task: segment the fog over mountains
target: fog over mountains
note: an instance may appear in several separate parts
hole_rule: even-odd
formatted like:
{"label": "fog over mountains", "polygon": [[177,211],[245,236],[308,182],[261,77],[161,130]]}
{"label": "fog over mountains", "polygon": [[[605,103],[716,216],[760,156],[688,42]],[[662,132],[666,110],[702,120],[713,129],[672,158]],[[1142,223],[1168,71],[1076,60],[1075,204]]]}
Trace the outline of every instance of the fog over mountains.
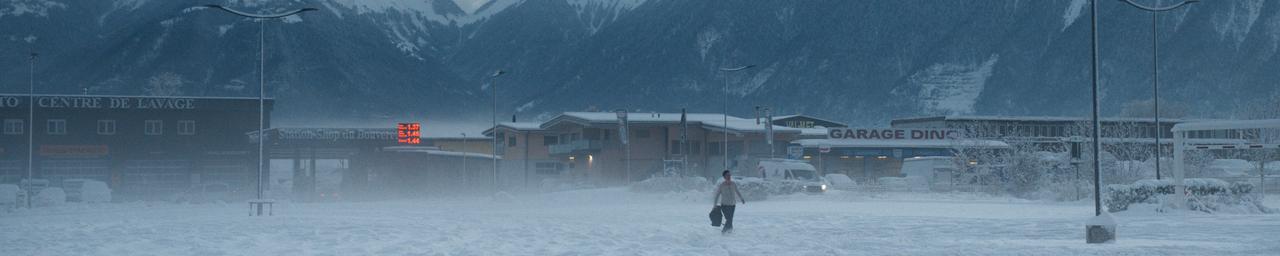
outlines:
{"label": "fog over mountains", "polygon": [[[629,109],[636,111],[671,111],[720,112],[726,77],[716,69],[752,63],[758,67],[727,76],[731,114],[750,116],[752,106],[771,106],[781,114],[806,113],[866,126],[884,124],[889,118],[943,114],[1020,115],[1087,115],[1089,108],[1089,6],[1086,0],[900,1],[481,0],[285,0],[269,1],[230,0],[0,0],[0,93],[26,93],[29,50],[42,54],[35,68],[38,93],[137,95],[256,96],[258,92],[258,23],[221,12],[192,6],[214,2],[255,13],[313,6],[321,10],[265,24],[267,95],[279,99],[276,119],[287,124],[317,120],[354,122],[489,117],[492,93],[487,75],[500,68],[510,73],[498,80],[500,116],[534,120],[562,111]],[[1243,109],[1277,99],[1280,77],[1280,1],[1247,0],[1207,1],[1160,15],[1159,66],[1163,101],[1193,117],[1244,118]],[[1139,106],[1151,97],[1151,15],[1114,0],[1099,0],[1099,24],[1104,115],[1120,115],[1124,106]],[[1147,1],[1143,4],[1166,5],[1173,1]]]}

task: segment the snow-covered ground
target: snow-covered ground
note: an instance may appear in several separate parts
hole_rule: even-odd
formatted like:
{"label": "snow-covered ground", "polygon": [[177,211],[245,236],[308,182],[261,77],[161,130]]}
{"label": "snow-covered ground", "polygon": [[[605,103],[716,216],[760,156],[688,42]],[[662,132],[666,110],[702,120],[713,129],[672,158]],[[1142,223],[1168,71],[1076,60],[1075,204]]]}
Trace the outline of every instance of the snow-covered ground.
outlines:
{"label": "snow-covered ground", "polygon": [[[0,255],[568,255],[1094,255],[1280,255],[1280,215],[1212,215],[1193,213],[1161,214],[1139,208],[1116,215],[1121,223],[1117,244],[1085,245],[1082,224],[1092,213],[1092,202],[1049,203],[967,194],[886,194],[866,196],[837,192],[820,196],[796,195],[749,203],[738,208],[735,234],[724,236],[708,223],[709,196],[697,193],[639,194],[617,188],[510,197],[486,197],[355,203],[286,204],[277,206],[273,217],[249,217],[245,204],[182,205],[165,203],[73,204],[0,214]],[[1267,200],[1270,207],[1280,206],[1279,195]]]}

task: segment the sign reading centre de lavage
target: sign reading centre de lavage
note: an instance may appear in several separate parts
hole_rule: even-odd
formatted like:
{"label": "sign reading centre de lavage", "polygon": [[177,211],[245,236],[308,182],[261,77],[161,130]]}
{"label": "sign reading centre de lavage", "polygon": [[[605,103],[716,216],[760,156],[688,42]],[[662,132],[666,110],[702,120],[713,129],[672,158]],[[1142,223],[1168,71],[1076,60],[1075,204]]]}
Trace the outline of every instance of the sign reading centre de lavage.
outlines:
{"label": "sign reading centre de lavage", "polygon": [[958,138],[959,134],[957,130],[945,129],[900,129],[892,128],[880,129],[858,128],[830,128],[828,131],[828,139],[834,139],[857,140],[945,140]]}
{"label": "sign reading centre de lavage", "polygon": [[[190,98],[162,98],[140,97],[127,98],[121,97],[66,96],[35,96],[35,104],[38,108],[91,109],[146,109],[169,110],[184,110],[196,108],[195,100]],[[26,96],[0,96],[0,108],[9,108],[26,107],[27,103],[23,101]]]}

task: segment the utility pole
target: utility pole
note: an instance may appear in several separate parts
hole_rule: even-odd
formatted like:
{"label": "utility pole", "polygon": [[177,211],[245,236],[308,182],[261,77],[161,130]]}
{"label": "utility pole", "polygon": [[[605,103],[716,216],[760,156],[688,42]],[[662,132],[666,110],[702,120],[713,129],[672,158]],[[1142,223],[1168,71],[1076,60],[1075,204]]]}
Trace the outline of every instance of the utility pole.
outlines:
{"label": "utility pole", "polygon": [[[27,135],[28,133],[28,165],[27,184],[22,184],[24,191],[29,189],[30,185],[33,181],[34,166],[33,155],[35,149],[33,141],[34,133],[34,125],[35,121],[34,114],[34,103],[35,99],[34,88],[34,67],[39,54],[34,51],[30,53],[29,60],[30,64],[29,81],[28,106],[29,114]],[[32,208],[32,191],[26,191],[26,202],[27,208]]]}
{"label": "utility pole", "polygon": [[1152,58],[1152,79],[1153,99],[1154,119],[1156,130],[1155,142],[1156,148],[1155,154],[1156,162],[1155,160],[1156,180],[1162,179],[1160,164],[1162,147],[1160,143],[1160,138],[1163,134],[1164,130],[1160,124],[1159,103],[1158,70],[1158,16],[1160,12],[1170,11],[1189,4],[1198,2],[1200,0],[1187,0],[1172,6],[1166,7],[1151,7],[1138,4],[1130,0],[1120,0],[1136,8],[1147,11],[1152,12],[1152,20],[1151,24],[1152,30],[1152,49],[1153,53]]}
{"label": "utility pole", "polygon": [[493,134],[492,143],[492,159],[493,163],[492,170],[492,183],[496,191],[499,190],[498,167],[499,163],[497,159],[500,145],[498,135],[500,135],[496,121],[498,106],[498,101],[497,78],[506,73],[504,70],[496,70],[491,76],[491,86],[493,97],[492,129]]}

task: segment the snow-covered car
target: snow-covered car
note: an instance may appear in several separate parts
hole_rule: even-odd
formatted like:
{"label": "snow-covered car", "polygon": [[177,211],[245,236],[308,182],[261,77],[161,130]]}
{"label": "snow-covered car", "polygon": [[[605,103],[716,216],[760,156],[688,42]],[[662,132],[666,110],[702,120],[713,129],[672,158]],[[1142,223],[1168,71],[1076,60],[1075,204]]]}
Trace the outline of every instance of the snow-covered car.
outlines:
{"label": "snow-covered car", "polygon": [[55,206],[60,205],[66,202],[66,195],[64,191],[60,188],[56,187],[47,187],[40,190],[32,199],[34,205],[39,206]]}
{"label": "snow-covered car", "polygon": [[825,179],[829,185],[828,189],[845,190],[852,190],[856,188],[856,182],[846,175],[842,174],[833,173],[824,175]]}
{"label": "snow-covered car", "polygon": [[65,192],[67,197],[67,201],[72,202],[93,202],[98,203],[111,201],[111,191],[105,182],[89,179],[68,179],[62,181],[62,187]]}
{"label": "snow-covered car", "polygon": [[234,187],[225,183],[206,183],[202,184],[197,184],[178,194],[174,195],[172,201],[179,203],[198,203],[225,202],[240,199],[239,191]]}
{"label": "snow-covered car", "polygon": [[789,181],[798,182],[801,187],[801,191],[808,193],[824,193],[828,188],[827,181],[818,175],[816,169],[811,165],[802,161],[783,159],[767,159],[759,161],[757,169],[761,172],[761,177],[766,181]]}

